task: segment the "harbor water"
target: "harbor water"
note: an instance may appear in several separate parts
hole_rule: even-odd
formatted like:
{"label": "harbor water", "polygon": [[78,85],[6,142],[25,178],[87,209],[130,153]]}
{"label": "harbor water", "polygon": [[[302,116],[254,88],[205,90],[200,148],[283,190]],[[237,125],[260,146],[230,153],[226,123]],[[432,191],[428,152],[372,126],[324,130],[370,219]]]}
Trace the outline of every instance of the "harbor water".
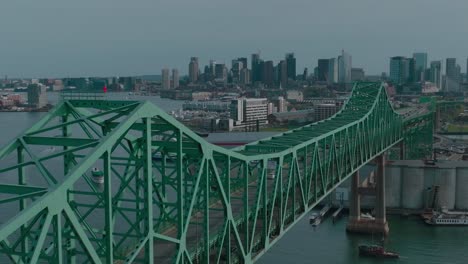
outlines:
{"label": "harbor water", "polygon": [[[357,246],[362,243],[374,243],[378,245],[381,241],[381,237],[347,234],[345,230],[347,218],[343,218],[334,224],[329,218],[315,228],[310,225],[306,216],[293,228],[269,251],[262,256],[258,262],[263,264],[272,263],[377,263],[445,263],[464,264],[468,263],[468,227],[437,227],[425,225],[419,217],[411,217],[407,218],[396,216],[389,217],[390,234],[385,241],[385,245],[388,250],[399,252],[401,258],[397,260],[382,260],[358,257]],[[4,112],[0,115],[0,148],[2,147],[35,123],[47,113],[28,113]],[[139,97],[134,99],[148,99],[165,110],[175,110],[181,107],[182,102],[163,99],[156,97]],[[50,94],[51,102],[56,102],[58,98],[56,94]],[[126,99],[127,95],[112,95],[116,98]]]}

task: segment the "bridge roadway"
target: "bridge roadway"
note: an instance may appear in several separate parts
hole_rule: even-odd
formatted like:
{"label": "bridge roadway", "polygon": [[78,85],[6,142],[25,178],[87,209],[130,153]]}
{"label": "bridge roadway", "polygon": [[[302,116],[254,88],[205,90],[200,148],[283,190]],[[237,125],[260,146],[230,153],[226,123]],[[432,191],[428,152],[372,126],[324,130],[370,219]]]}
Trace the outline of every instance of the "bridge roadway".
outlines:
{"label": "bridge roadway", "polygon": [[[0,230],[0,256],[12,263],[135,263],[147,263],[152,259],[156,263],[250,263],[258,259],[323,198],[362,166],[403,142],[407,156],[427,154],[428,145],[421,133],[427,130],[432,145],[432,115],[429,114],[406,121],[393,110],[382,83],[356,83],[350,98],[339,112],[329,119],[229,150],[210,144],[150,103],[95,100],[65,100],[42,120],[0,151],[0,200],[0,205],[14,204],[17,210],[10,216],[4,216]],[[95,167],[103,168],[104,186],[96,186],[89,172]],[[38,154],[36,145],[61,147],[61,152],[46,155]],[[17,164],[11,166],[1,162],[12,157],[17,159]],[[51,172],[51,160],[62,164]],[[10,184],[14,178],[19,184]],[[153,157],[163,157],[159,162]]]}

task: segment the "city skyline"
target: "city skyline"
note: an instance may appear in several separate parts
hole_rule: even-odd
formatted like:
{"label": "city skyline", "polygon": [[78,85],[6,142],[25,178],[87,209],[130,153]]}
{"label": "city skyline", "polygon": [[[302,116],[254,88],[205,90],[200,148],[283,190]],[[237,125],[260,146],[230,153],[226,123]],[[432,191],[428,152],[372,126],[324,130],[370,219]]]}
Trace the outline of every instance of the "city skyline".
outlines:
{"label": "city skyline", "polygon": [[[112,5],[83,1],[79,3],[67,3],[56,0],[49,0],[38,3],[3,3],[0,19],[0,33],[5,39],[0,45],[0,75],[22,78],[97,76],[125,76],[157,74],[164,68],[178,68],[181,75],[187,75],[186,60],[192,56],[200,57],[200,65],[206,65],[210,59],[228,64],[233,58],[244,57],[260,49],[262,57],[278,62],[286,52],[294,52],[297,59],[297,72],[301,72],[305,67],[312,69],[318,59],[334,56],[343,49],[353,56],[353,65],[364,68],[368,74],[377,75],[388,70],[388,58],[401,54],[411,54],[419,51],[428,53],[430,61],[454,57],[460,62],[466,61],[468,53],[463,44],[467,42],[464,12],[468,7],[468,3],[461,1],[452,1],[450,5],[439,1],[397,1],[378,3],[368,0],[348,2],[344,1],[332,1],[325,3],[314,3],[310,1],[268,1],[269,7],[265,8],[266,0],[253,2],[248,8],[238,3],[225,3],[204,0],[195,2],[172,3],[160,3],[146,2],[137,4],[114,0]],[[382,13],[375,10],[387,10]],[[424,27],[431,30],[419,30]],[[419,10],[418,15],[412,10]]]}

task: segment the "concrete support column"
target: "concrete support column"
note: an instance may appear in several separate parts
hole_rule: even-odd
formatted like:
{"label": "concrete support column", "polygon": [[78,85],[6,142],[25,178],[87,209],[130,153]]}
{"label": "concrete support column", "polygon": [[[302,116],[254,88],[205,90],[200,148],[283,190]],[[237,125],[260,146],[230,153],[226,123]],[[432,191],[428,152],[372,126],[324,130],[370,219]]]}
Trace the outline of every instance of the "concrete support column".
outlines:
{"label": "concrete support column", "polygon": [[351,182],[351,191],[350,212],[350,221],[359,221],[361,213],[360,208],[360,195],[358,190],[359,186],[359,171],[357,171],[352,175]]}
{"label": "concrete support column", "polygon": [[385,224],[386,222],[386,214],[385,191],[385,154],[382,154],[376,158],[377,168],[376,192],[376,222],[380,224]]}

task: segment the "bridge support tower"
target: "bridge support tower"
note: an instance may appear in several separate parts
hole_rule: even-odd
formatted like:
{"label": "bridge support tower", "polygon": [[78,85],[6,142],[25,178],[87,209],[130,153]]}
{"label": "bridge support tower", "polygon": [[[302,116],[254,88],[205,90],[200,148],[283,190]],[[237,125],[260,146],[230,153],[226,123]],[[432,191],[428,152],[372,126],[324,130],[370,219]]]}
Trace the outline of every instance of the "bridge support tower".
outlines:
{"label": "bridge support tower", "polygon": [[[361,188],[360,186],[359,171],[355,172],[352,176],[351,189],[350,215],[346,230],[349,232],[359,233],[380,234],[387,235],[389,232],[389,228],[386,219],[385,187],[385,154],[382,154],[376,157],[375,161],[377,165],[376,181],[375,188]],[[360,198],[361,194],[373,194],[376,196],[375,215],[375,219],[367,219],[361,218]]]}

